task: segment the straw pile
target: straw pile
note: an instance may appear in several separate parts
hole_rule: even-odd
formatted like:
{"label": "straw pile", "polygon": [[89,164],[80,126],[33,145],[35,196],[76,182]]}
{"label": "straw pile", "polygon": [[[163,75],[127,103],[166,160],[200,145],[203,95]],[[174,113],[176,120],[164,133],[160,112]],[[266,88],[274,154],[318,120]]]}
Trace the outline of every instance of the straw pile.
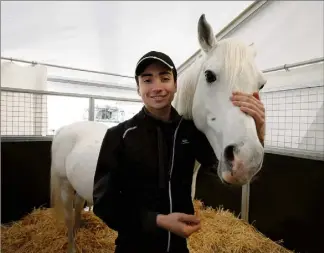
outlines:
{"label": "straw pile", "polygon": [[[221,253],[264,253],[268,252],[275,253],[287,253],[291,252],[270,240],[254,229],[251,225],[247,224],[235,217],[232,213],[222,210],[216,210],[204,207],[201,202],[195,200],[195,209],[202,221],[202,229],[190,237],[188,241],[188,246],[191,253],[210,253],[214,252]],[[59,226],[52,215],[51,209],[35,209],[33,212],[9,227],[2,226],[1,230],[1,253],[66,253],[67,243],[66,230],[64,226]],[[108,228],[91,212],[82,212],[84,224],[77,234],[76,239],[77,252],[96,253],[104,253],[114,252],[114,242],[116,237],[116,233]]]}
{"label": "straw pile", "polygon": [[209,207],[204,207],[202,202],[196,200],[194,203],[196,213],[201,219],[202,225],[202,229],[194,234],[190,237],[188,246],[191,253],[238,253],[293,253],[280,245],[281,241],[276,243],[271,240],[258,231],[251,225],[236,217],[231,212],[221,209],[216,210]]}

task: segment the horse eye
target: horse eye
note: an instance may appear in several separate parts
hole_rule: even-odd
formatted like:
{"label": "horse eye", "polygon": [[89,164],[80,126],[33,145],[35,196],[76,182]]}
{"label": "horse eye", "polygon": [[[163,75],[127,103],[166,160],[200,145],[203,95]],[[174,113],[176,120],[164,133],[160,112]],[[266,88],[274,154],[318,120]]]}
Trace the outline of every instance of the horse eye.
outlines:
{"label": "horse eye", "polygon": [[264,88],[264,85],[263,85],[258,89],[261,90]]}
{"label": "horse eye", "polygon": [[217,77],[216,79],[216,76],[212,71],[208,70],[206,71],[205,72],[205,76],[206,80],[208,83],[212,83],[212,82],[216,81]]}

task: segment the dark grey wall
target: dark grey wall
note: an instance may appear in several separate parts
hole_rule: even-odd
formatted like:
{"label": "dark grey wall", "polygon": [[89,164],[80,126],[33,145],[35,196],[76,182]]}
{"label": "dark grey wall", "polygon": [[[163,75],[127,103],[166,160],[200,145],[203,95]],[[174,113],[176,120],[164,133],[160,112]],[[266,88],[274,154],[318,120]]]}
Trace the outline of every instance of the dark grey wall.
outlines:
{"label": "dark grey wall", "polygon": [[1,223],[5,223],[18,220],[28,213],[32,211],[34,207],[38,207],[42,205],[48,208],[50,201],[50,155],[51,141],[29,141],[27,142],[2,142],[1,147]]}
{"label": "dark grey wall", "polygon": [[[250,207],[250,222],[263,233],[274,240],[284,240],[284,246],[289,249],[294,249],[299,252],[315,253],[324,252],[323,234],[324,222],[324,162],[287,156],[270,154],[266,154],[262,169],[255,181],[251,184]],[[238,215],[240,213],[241,197],[241,188],[232,187],[221,184],[217,176],[205,173],[201,170],[197,179],[197,193],[196,197],[204,201],[206,205],[212,206],[214,208],[221,206],[234,212]]]}

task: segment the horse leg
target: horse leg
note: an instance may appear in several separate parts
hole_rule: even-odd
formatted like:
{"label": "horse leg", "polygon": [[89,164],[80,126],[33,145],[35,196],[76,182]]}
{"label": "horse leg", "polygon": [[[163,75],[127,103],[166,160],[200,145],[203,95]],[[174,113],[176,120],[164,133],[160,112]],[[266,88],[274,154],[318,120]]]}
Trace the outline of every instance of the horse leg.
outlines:
{"label": "horse leg", "polygon": [[196,182],[198,173],[201,165],[197,162],[196,161],[194,168],[193,178],[192,183],[191,195],[192,201],[194,200],[196,192]]}
{"label": "horse leg", "polygon": [[61,184],[61,196],[64,208],[64,215],[65,221],[68,231],[68,253],[76,253],[74,240],[73,227],[74,224],[73,219],[74,215],[73,214],[73,209],[74,191],[71,185],[68,181],[69,180],[64,180]]}
{"label": "horse leg", "polygon": [[74,233],[78,232],[77,231],[81,226],[81,213],[85,203],[85,200],[77,193],[76,193],[74,205],[74,209],[75,209],[74,213],[75,217],[74,229]]}

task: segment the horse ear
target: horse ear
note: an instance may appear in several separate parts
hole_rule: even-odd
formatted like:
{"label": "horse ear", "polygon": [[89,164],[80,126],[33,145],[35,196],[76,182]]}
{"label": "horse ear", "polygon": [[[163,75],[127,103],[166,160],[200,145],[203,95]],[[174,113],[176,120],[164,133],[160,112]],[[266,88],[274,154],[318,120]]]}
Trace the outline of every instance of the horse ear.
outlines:
{"label": "horse ear", "polygon": [[212,47],[216,45],[216,41],[214,33],[212,28],[205,18],[205,14],[202,14],[199,19],[198,24],[198,38],[201,48],[204,52],[208,52]]}
{"label": "horse ear", "polygon": [[253,57],[256,57],[257,53],[257,51],[254,43],[251,43],[249,46],[250,49],[252,53]]}

